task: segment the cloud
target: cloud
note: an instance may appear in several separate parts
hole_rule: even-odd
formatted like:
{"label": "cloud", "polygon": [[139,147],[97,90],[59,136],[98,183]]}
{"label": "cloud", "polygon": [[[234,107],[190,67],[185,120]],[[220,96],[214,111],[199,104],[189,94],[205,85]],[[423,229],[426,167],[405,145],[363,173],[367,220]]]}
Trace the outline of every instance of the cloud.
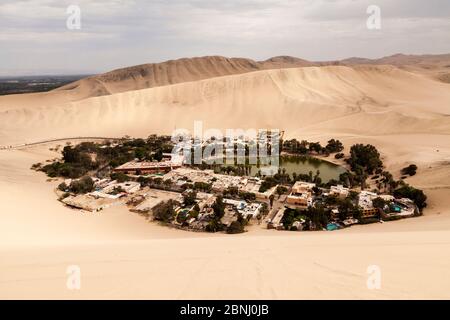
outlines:
{"label": "cloud", "polygon": [[[0,43],[2,47],[0,69],[18,67],[33,61],[36,72],[54,69],[55,64],[64,69],[64,62],[68,54],[72,55],[72,63],[66,71],[71,72],[81,68],[99,72],[122,66],[158,61],[186,56],[193,56],[217,54],[228,56],[239,56],[261,59],[276,55],[287,54],[313,60],[337,59],[355,55],[373,57],[399,52],[412,53],[435,53],[445,51],[450,52],[450,1],[446,0],[357,0],[190,0],[154,1],[134,0],[4,0],[0,5]],[[82,29],[73,31],[66,28],[66,7],[72,3],[81,7]],[[366,29],[367,7],[370,3],[380,6],[382,14],[382,29],[374,31]],[[29,58],[30,51],[40,57],[39,61]]]}

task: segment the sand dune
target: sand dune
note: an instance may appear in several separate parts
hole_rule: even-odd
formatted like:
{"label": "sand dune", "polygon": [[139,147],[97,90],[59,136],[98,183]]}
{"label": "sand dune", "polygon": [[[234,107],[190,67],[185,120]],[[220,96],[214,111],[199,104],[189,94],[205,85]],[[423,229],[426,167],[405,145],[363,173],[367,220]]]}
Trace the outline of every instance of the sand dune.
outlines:
{"label": "sand dune", "polygon": [[449,134],[450,94],[449,86],[390,66],[362,66],[356,67],[328,66],[286,69],[268,70],[127,92],[82,100],[76,102],[46,106],[31,106],[11,103],[8,99],[0,99],[0,145],[27,143],[53,138],[78,137],[82,132],[84,136],[145,136],[154,132],[171,133],[174,128],[192,128],[194,120],[203,120],[205,128],[279,128],[291,133],[337,132],[344,134],[374,135],[400,133],[420,133]]}
{"label": "sand dune", "polygon": [[[52,189],[58,182],[46,182],[42,174],[29,170],[30,165],[58,155],[49,149],[54,143],[16,151],[0,151],[0,256],[0,298],[115,299],[119,298],[152,299],[298,299],[322,298],[327,299],[371,299],[449,298],[450,260],[449,234],[450,226],[449,198],[440,190],[429,190],[432,201],[425,217],[389,223],[358,226],[338,232],[298,233],[266,230],[254,225],[247,234],[232,236],[185,232],[170,229],[146,222],[142,218],[119,207],[96,214],[84,214],[64,207],[57,201]],[[71,264],[81,267],[81,290],[68,290],[66,286],[67,277],[66,270]],[[366,283],[368,278],[367,267],[375,264],[381,268],[381,290],[368,290]],[[440,202],[434,202],[435,194]]]}
{"label": "sand dune", "polygon": [[12,104],[17,104],[33,106],[52,105],[79,101],[91,97],[103,96],[123,92],[144,89],[212,78],[264,70],[318,66],[342,65],[346,66],[367,65],[393,65],[405,70],[427,75],[432,79],[449,84],[450,74],[450,55],[446,54],[438,55],[409,55],[398,54],[377,59],[355,58],[333,61],[314,62],[290,56],[281,56],[273,57],[263,61],[256,61],[244,58],[228,58],[220,56],[210,56],[178,59],[157,63],[151,63],[117,69],[106,73],[92,76],[69,84],[49,92],[25,95],[10,95],[1,99],[7,100]]}
{"label": "sand dune", "polygon": [[106,73],[81,80],[57,89],[54,91],[71,91],[87,85],[90,87],[89,96],[98,96],[136,90],[156,87],[223,76],[246,73],[260,70],[312,66],[316,64],[302,59],[286,56],[282,56],[274,57],[264,61],[259,62],[243,58],[228,58],[220,56],[207,56],[205,57],[185,58],[158,63],[153,63],[140,65],[114,70]]}
{"label": "sand dune", "polygon": [[[117,93],[113,92],[138,85],[142,80],[121,80],[82,82],[76,87],[45,94],[0,97],[0,146],[75,136],[146,136],[152,133],[169,133],[176,127],[192,128],[193,120],[203,120],[205,128],[279,128],[286,131],[287,136],[324,142],[331,138],[340,138],[348,149],[352,143],[372,143],[379,148],[387,168],[398,177],[400,168],[412,162],[419,166],[418,175],[407,180],[425,190],[430,202],[424,217],[389,223],[358,226],[338,232],[299,233],[271,231],[255,226],[246,234],[233,236],[190,233],[146,223],[142,218],[119,207],[96,214],[82,214],[64,207],[56,199],[53,189],[58,182],[46,182],[43,174],[30,170],[30,165],[60,156],[48,149],[65,141],[15,149],[0,150],[0,292],[0,298],[183,298],[206,299],[253,298],[258,299],[349,298],[449,298],[450,242],[449,180],[450,174],[450,85],[391,66],[370,66],[331,66],[262,70],[200,80],[194,74],[189,82],[185,76],[164,79],[181,79],[179,83]],[[66,288],[66,267],[79,264],[82,274],[82,290],[73,292]],[[382,290],[368,290],[366,268],[378,264],[382,273]],[[280,60],[275,59],[267,63],[276,66]],[[236,62],[234,71],[246,64]],[[97,90],[99,97],[91,97],[92,90]],[[216,74],[213,67],[206,73]]]}
{"label": "sand dune", "polygon": [[226,75],[237,74],[258,70],[261,68],[258,63],[249,59],[239,58],[228,58],[216,56],[211,57],[191,58],[187,58],[176,60],[172,60],[161,63],[140,65],[111,71],[104,74],[81,80],[58,89],[56,91],[70,90],[85,85],[85,82],[96,83],[90,88],[95,88],[96,92],[91,92],[90,95],[95,96],[148,88],[167,85],[184,82],[200,80]]}
{"label": "sand dune", "polygon": [[352,58],[336,61],[313,62],[290,56],[281,56],[273,57],[263,61],[258,61],[242,58],[228,58],[220,56],[212,56],[189,58],[185,58],[158,63],[153,63],[134,66],[115,70],[102,74],[83,79],[55,90],[70,92],[72,96],[76,96],[80,99],[123,92],[207,79],[217,77],[251,72],[262,70],[334,65],[359,65],[363,64],[376,65],[394,65],[405,69],[433,75],[436,79],[445,80],[445,75],[450,64],[450,55],[446,54],[440,55],[409,55],[398,54],[377,59]]}
{"label": "sand dune", "polygon": [[351,58],[338,61],[313,62],[290,56],[281,56],[273,57],[263,61],[258,61],[242,58],[228,58],[220,56],[212,56],[189,58],[185,58],[158,63],[151,63],[118,69],[102,74],[83,79],[53,91],[62,91],[68,93],[73,102],[75,97],[79,100],[86,98],[155,87],[200,80],[223,76],[246,73],[261,70],[333,65],[359,65],[363,64],[376,65],[392,65],[409,70],[427,74],[437,79],[445,82],[449,73],[450,55],[446,54],[440,55],[409,55],[397,54],[377,59]]}
{"label": "sand dune", "polygon": [[[25,248],[2,253],[0,284],[0,297],[6,299],[16,298],[63,299],[213,299],[438,299],[449,299],[450,275],[448,233],[439,231],[418,231],[383,232],[372,230],[361,234],[337,233],[302,234],[203,238],[167,239],[137,241],[65,247],[61,246]],[[67,277],[66,270],[71,265],[79,265],[81,272],[81,290],[68,290],[66,286]],[[377,265],[381,272],[381,290],[369,290],[366,283],[368,279],[367,267]]]}

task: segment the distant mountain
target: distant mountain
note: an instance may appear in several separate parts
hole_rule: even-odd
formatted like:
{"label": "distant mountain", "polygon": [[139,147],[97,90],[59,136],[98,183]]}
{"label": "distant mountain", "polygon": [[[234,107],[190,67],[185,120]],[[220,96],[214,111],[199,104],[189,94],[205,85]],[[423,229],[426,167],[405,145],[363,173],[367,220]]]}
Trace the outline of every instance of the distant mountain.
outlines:
{"label": "distant mountain", "polygon": [[273,69],[314,66],[319,64],[298,58],[286,56],[273,57],[267,60],[258,62],[250,59],[240,58],[228,58],[220,56],[204,56],[206,57],[185,58],[158,63],[153,63],[134,66],[115,70],[83,79],[57,89],[57,91],[68,91],[75,90],[80,91],[81,97],[92,96],[99,96],[111,94],[174,84],[185,82],[202,80],[216,77],[225,76],[269,69]]}
{"label": "distant mountain", "polygon": [[102,74],[83,79],[56,90],[75,90],[81,87],[89,87],[90,92],[84,92],[92,96],[98,96],[122,92],[149,88],[174,84],[183,82],[196,81],[216,77],[236,74],[240,74],[255,71],[262,70],[263,66],[259,63],[249,59],[239,58],[227,58],[219,56],[206,56],[208,57],[185,58],[158,63],[153,63],[134,66],[115,70]]}
{"label": "distant mountain", "polygon": [[264,61],[256,61],[244,58],[228,58],[220,56],[210,56],[190,58],[185,58],[158,63],[145,64],[118,69],[102,74],[87,77],[60,87],[48,93],[53,95],[52,100],[59,102],[78,101],[87,98],[107,95],[129,91],[144,89],[200,80],[264,70],[334,65],[393,65],[405,70],[421,73],[444,82],[450,82],[450,54],[436,55],[411,55],[397,54],[379,59],[369,59],[355,57],[338,61],[332,61],[314,62],[290,56],[281,56],[273,57]]}
{"label": "distant mountain", "polygon": [[302,59],[294,57],[288,56],[276,56],[278,57],[273,57],[264,61],[259,62],[259,63],[262,67],[262,69],[275,69],[295,67],[307,67],[319,65],[316,63]]}
{"label": "distant mountain", "polygon": [[[336,66],[272,69],[187,82],[84,99],[67,103],[66,96],[59,91],[42,94],[28,94],[0,97],[0,145],[12,144],[56,138],[84,136],[95,137],[118,137],[126,135],[144,137],[150,133],[170,134],[176,128],[186,128],[192,130],[195,120],[203,121],[206,128],[217,128],[223,130],[227,128],[281,128],[292,135],[300,136],[306,132],[313,135],[320,133],[333,137],[344,135],[358,136],[362,135],[421,134],[450,134],[450,93],[449,86],[419,74],[406,71],[394,66],[378,65]],[[228,65],[228,72],[235,72],[230,63],[244,70],[253,64],[246,60],[240,62],[224,60],[223,70],[217,70],[216,65],[198,64],[204,71],[198,77],[222,73]],[[113,74],[88,81],[103,81],[111,87],[111,81],[130,81],[125,73]],[[182,79],[179,73],[171,81]],[[80,81],[86,86],[90,83]],[[148,79],[152,78],[148,75],[143,75]]]}
{"label": "distant mountain", "polygon": [[450,65],[450,54],[430,55],[416,55],[394,54],[395,55],[388,56],[378,59],[371,59],[355,57],[350,58],[339,61],[344,65],[365,64],[372,64],[381,65],[381,64],[398,66],[413,65],[428,65],[441,66]]}
{"label": "distant mountain", "polygon": [[447,83],[450,83],[450,54],[430,55],[414,55],[397,54],[377,59],[369,59],[356,57],[343,60],[339,62],[344,65],[361,65],[365,64],[378,65],[392,65],[408,71],[424,74],[436,80]]}

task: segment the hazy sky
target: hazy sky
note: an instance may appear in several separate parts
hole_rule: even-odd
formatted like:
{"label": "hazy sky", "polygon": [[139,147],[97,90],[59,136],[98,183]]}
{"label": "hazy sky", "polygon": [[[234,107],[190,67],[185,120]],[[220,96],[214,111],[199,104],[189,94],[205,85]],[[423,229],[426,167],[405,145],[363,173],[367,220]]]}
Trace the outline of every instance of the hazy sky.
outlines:
{"label": "hazy sky", "polygon": [[[450,53],[450,0],[233,0],[148,0],[0,0],[0,75],[82,73],[97,73],[120,67],[191,56],[220,55],[234,57],[245,57],[260,60],[279,55],[290,55],[312,60],[332,60],[356,56],[375,58],[400,52],[413,54],[432,53]],[[369,16],[366,12],[368,5],[378,5],[381,10],[381,30],[369,30],[365,24]],[[81,10],[81,30],[69,30],[66,23],[68,16],[66,10],[69,5],[78,5]]]}

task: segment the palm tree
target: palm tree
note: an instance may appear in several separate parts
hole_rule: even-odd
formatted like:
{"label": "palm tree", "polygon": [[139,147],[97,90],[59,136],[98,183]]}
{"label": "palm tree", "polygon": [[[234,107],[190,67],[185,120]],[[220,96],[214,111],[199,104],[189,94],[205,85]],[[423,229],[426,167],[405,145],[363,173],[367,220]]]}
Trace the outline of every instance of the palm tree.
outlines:
{"label": "palm tree", "polygon": [[392,187],[394,187],[395,182],[391,173],[387,171],[383,171],[382,174],[383,178],[382,181],[384,186],[384,190],[386,190],[387,187],[389,194],[392,190]]}
{"label": "palm tree", "polygon": [[316,174],[314,178],[314,181],[312,182],[316,182],[320,175],[320,170],[318,170],[317,169]]}
{"label": "palm tree", "polygon": [[273,194],[269,196],[270,209],[271,208],[273,207],[274,196]]}
{"label": "palm tree", "polygon": [[361,181],[361,190],[364,190],[366,187],[366,181],[368,177],[368,175],[365,170],[364,170],[361,176],[360,175]]}

